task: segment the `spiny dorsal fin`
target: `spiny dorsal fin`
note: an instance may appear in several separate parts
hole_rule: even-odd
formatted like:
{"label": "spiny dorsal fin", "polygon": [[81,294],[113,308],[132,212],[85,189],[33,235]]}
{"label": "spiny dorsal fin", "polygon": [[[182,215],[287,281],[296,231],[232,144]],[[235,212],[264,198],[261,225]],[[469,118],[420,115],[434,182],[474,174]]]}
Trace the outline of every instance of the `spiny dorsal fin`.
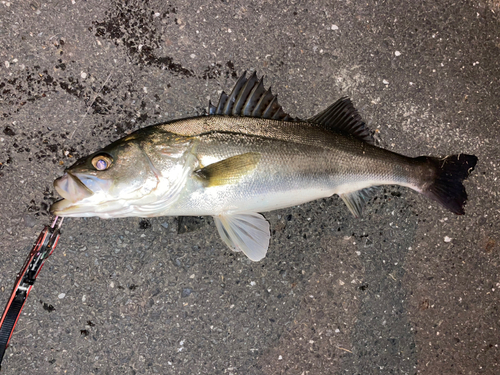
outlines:
{"label": "spiny dorsal fin", "polygon": [[363,121],[349,98],[343,97],[327,108],[323,111],[308,120],[308,122],[314,123],[325,129],[346,135],[351,135],[369,144],[374,144],[374,139],[370,131]]}
{"label": "spiny dorsal fin", "polygon": [[223,91],[221,95],[217,106],[209,105],[209,114],[214,115],[222,115],[254,117],[288,121],[294,121],[294,119],[284,112],[282,108],[278,103],[277,96],[273,95],[270,88],[265,90],[262,77],[258,79],[255,71],[247,80],[245,71],[238,80],[229,96]]}
{"label": "spiny dorsal fin", "polygon": [[217,108],[216,107],[212,105],[211,101],[209,99],[209,103],[208,114],[210,115],[214,115],[215,113]]}

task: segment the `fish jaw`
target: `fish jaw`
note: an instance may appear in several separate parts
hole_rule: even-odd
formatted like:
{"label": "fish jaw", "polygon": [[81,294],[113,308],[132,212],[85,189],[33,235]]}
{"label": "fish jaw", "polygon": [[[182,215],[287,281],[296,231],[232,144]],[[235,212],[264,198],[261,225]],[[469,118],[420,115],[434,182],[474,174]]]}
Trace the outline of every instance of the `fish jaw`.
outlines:
{"label": "fish jaw", "polygon": [[58,194],[62,196],[66,200],[70,202],[76,202],[89,197],[93,195],[93,191],[86,186],[79,178],[68,172],[59,178],[54,181],[54,187]]}
{"label": "fish jaw", "polygon": [[67,217],[90,217],[97,216],[105,219],[109,218],[134,216],[134,207],[132,203],[136,203],[142,196],[142,200],[147,200],[148,196],[144,197],[138,190],[134,197],[129,197],[134,199],[117,199],[109,196],[107,189],[111,183],[104,180],[100,180],[93,176],[67,172],[62,176],[54,181],[54,189],[64,198],[52,204],[50,209],[51,213],[58,216]]}
{"label": "fish jaw", "polygon": [[60,199],[51,205],[50,210],[52,214],[59,216],[65,216],[64,214],[65,210],[72,206],[75,203],[67,199]]}
{"label": "fish jaw", "polygon": [[50,209],[53,214],[60,216],[65,216],[77,203],[93,196],[94,192],[90,189],[77,177],[70,172],[66,172],[65,174],[54,181],[54,187],[57,192],[63,199],[56,202],[52,205]]}
{"label": "fish jaw", "polygon": [[104,219],[108,219],[118,217],[123,217],[134,216],[131,211],[131,207],[122,201],[114,201],[102,203],[95,203],[92,198],[95,198],[95,194],[93,197],[77,202],[72,202],[66,199],[59,200],[53,204],[50,209],[53,215],[65,217],[94,217],[96,216]]}
{"label": "fish jaw", "polygon": [[151,217],[168,215],[168,207],[174,203],[181,195],[188,177],[192,172],[196,157],[187,152],[187,159],[185,163],[179,163],[170,167],[168,177],[160,178],[161,172],[155,168],[149,175],[147,179],[142,179],[142,184],[135,184],[135,189],[130,189],[121,195],[115,193],[121,190],[114,185],[114,181],[102,179],[89,173],[68,172],[63,176],[54,181],[55,190],[64,198],[52,204],[50,210],[52,214],[65,217],[99,217],[105,219],[124,217]]}

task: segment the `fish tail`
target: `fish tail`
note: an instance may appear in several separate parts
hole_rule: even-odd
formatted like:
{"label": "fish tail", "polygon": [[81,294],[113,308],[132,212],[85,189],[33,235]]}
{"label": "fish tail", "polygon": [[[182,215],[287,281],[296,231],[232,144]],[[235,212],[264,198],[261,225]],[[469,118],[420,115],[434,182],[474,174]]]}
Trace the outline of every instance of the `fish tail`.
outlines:
{"label": "fish tail", "polygon": [[415,158],[431,169],[433,178],[431,182],[421,191],[422,194],[438,202],[446,208],[458,215],[462,215],[465,213],[464,208],[467,198],[467,194],[463,182],[473,170],[478,159],[475,155],[459,154],[457,155],[451,155],[443,158],[427,157],[420,157]]}

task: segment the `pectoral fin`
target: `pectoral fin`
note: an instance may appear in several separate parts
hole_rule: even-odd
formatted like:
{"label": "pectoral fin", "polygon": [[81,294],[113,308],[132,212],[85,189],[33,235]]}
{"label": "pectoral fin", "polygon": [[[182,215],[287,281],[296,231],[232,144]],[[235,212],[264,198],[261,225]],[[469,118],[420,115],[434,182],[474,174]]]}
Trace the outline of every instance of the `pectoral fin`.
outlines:
{"label": "pectoral fin", "polygon": [[270,235],[269,224],[262,215],[255,213],[243,213],[245,214],[225,215],[214,216],[214,220],[219,233],[224,242],[234,251],[242,251],[251,261],[259,261],[265,257],[269,244]]}
{"label": "pectoral fin", "polygon": [[195,174],[201,179],[206,181],[209,187],[236,183],[244,176],[254,170],[259,162],[261,157],[260,153],[244,153],[246,154],[237,155],[205,167],[196,171]]}

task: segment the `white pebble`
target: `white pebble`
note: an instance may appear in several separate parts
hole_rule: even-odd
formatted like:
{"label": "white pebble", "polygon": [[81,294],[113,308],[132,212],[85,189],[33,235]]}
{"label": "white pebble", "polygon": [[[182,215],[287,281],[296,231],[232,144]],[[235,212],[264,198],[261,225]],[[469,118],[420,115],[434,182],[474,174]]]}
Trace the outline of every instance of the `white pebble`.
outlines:
{"label": "white pebble", "polygon": [[390,83],[385,79],[381,82],[383,82],[383,84],[387,85]]}
{"label": "white pebble", "polygon": [[192,59],[196,58],[196,55],[195,54],[191,54],[190,56]]}
{"label": "white pebble", "polygon": [[444,242],[451,242],[452,238],[451,238],[447,236],[444,237]]}
{"label": "white pebble", "polygon": [[399,51],[395,51],[395,56],[397,57],[401,55],[401,52]]}
{"label": "white pebble", "polygon": [[87,73],[86,73],[82,71],[81,73],[81,77],[82,79],[86,79],[87,77]]}
{"label": "white pebble", "polygon": [[332,25],[331,28],[331,30],[337,30],[340,28],[336,25]]}
{"label": "white pebble", "polygon": [[65,293],[60,293],[58,296],[59,299],[63,299],[66,295]]}
{"label": "white pebble", "polygon": [[281,355],[279,355],[278,360],[282,360],[283,359]]}
{"label": "white pebble", "polygon": [[8,68],[10,67],[10,65],[9,61],[5,61],[5,67]]}
{"label": "white pebble", "polygon": [[251,281],[250,284],[251,286],[255,286],[256,284],[256,282],[255,281]]}

